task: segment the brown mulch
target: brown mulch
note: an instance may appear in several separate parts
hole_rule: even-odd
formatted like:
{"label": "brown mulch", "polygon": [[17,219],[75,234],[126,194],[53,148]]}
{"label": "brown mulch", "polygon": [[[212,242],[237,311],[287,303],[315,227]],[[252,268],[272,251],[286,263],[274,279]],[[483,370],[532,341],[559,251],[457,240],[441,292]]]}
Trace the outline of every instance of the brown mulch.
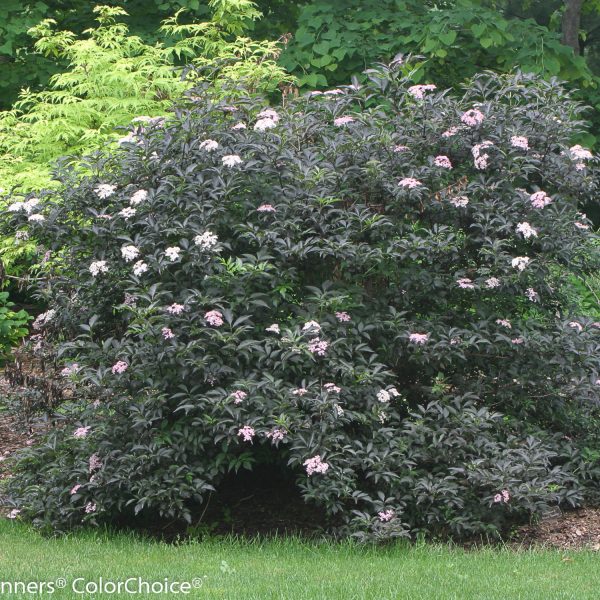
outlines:
{"label": "brown mulch", "polygon": [[524,526],[519,528],[514,539],[510,545],[554,548],[564,550],[573,550],[584,549],[600,551],[600,508],[587,507],[566,512],[562,514],[543,519],[535,525]]}

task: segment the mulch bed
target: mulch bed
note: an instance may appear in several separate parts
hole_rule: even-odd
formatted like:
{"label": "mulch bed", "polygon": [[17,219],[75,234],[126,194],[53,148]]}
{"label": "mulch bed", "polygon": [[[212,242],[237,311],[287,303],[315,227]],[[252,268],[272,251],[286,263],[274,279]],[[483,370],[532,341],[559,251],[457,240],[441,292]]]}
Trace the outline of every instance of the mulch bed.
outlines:
{"label": "mulch bed", "polygon": [[564,550],[588,549],[589,550],[600,551],[600,508],[587,507],[569,512],[543,520],[537,524],[519,528],[515,539],[510,545],[517,545],[521,547],[539,546]]}

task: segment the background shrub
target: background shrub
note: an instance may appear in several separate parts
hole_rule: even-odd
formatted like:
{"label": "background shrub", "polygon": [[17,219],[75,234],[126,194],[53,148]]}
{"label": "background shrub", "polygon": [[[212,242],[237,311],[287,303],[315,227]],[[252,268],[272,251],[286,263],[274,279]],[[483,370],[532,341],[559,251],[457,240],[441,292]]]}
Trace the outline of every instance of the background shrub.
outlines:
{"label": "background shrub", "polygon": [[570,141],[581,129],[580,108],[556,82],[542,82],[531,76],[478,75],[460,95],[412,84],[412,66],[399,59],[368,72],[369,83],[290,99],[284,108],[270,109],[255,95],[216,96],[204,86],[194,90],[195,102],[162,120],[145,119],[118,151],[59,168],[60,190],[38,194],[39,202],[12,204],[6,228],[34,233],[47,257],[42,293],[51,309],[36,322],[45,344],[55,344],[73,398],[60,405],[60,424],[43,443],[25,452],[8,490],[23,516],[53,529],[106,521],[128,511],[190,521],[198,505],[229,471],[258,464],[272,446],[278,461],[294,474],[305,499],[342,518],[341,533],[379,539],[422,532],[460,535],[498,531],[515,519],[557,503],[577,505],[594,470],[580,450],[590,438],[584,420],[597,418],[600,324],[574,313],[572,278],[598,268],[595,235],[577,206],[593,198],[597,188],[596,158]]}

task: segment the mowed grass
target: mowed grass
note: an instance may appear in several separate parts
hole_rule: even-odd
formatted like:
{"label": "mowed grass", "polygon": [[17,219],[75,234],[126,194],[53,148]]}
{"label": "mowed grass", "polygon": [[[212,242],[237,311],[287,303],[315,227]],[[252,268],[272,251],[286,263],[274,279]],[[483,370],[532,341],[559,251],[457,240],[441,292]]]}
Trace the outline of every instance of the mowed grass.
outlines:
{"label": "mowed grass", "polygon": [[[584,551],[574,552],[491,549],[468,551],[447,546],[398,544],[387,547],[363,547],[348,543],[324,543],[287,539],[240,541],[231,539],[190,542],[172,545],[123,534],[84,532],[58,539],[42,537],[25,525],[1,519],[0,524],[0,582],[66,580],[67,587],[45,595],[9,593],[0,594],[0,598],[158,598],[260,599],[279,598],[299,600],[404,599],[440,600],[445,599],[495,599],[510,600],[519,599],[600,598],[600,554]],[[113,582],[133,577],[149,581],[190,581],[200,577],[203,585],[187,594],[77,594],[70,587],[76,578],[97,582],[100,577]]]}

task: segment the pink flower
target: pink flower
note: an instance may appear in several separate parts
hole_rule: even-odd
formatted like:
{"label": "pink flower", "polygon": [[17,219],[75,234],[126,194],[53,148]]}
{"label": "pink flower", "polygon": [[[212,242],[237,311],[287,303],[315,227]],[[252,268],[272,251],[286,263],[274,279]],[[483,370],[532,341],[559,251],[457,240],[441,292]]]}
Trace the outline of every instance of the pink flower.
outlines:
{"label": "pink flower", "polygon": [[219,145],[216,141],[209,139],[207,139],[200,143],[199,148],[199,149],[204,150],[208,151],[206,152],[211,152],[215,150],[219,147]]}
{"label": "pink flower", "polygon": [[268,332],[272,332],[278,334],[280,333],[280,326],[277,324],[273,324],[266,328],[267,333]]}
{"label": "pink flower", "polygon": [[526,268],[530,261],[530,257],[515,257],[511,262],[513,268],[520,270],[518,271],[522,271]]}
{"label": "pink flower", "polygon": [[319,356],[324,356],[328,348],[329,344],[326,340],[321,340],[317,337],[309,342],[308,349],[310,352]]}
{"label": "pink flower", "polygon": [[522,149],[524,150],[528,150],[529,148],[528,142],[528,138],[523,136],[513,136],[510,138],[510,142],[513,147]]}
{"label": "pink flower", "polygon": [[502,490],[500,493],[495,495],[494,498],[494,503],[508,503],[511,497],[511,496],[508,490]]}
{"label": "pink flower", "polygon": [[477,144],[470,150],[474,158],[474,163],[475,167],[479,170],[484,170],[488,165],[489,158],[489,154],[482,151],[493,146],[493,143],[489,141],[484,141],[479,144]]}
{"label": "pink flower", "polygon": [[481,124],[485,118],[482,112],[476,109],[470,109],[464,113],[461,117],[461,121],[466,125],[470,127],[475,127]]}
{"label": "pink flower", "polygon": [[89,502],[85,505],[85,512],[89,514],[92,513],[96,512],[97,508],[97,506],[95,503]]}
{"label": "pink flower", "polygon": [[183,304],[174,303],[173,304],[167,307],[166,310],[171,314],[179,315],[184,312],[185,308]]}
{"label": "pink flower", "polygon": [[161,332],[165,340],[171,339],[175,337],[175,335],[170,328],[166,327],[161,328]]}
{"label": "pink flower", "polygon": [[335,315],[336,319],[340,322],[347,322],[351,321],[351,317],[350,316],[347,312],[343,311],[340,311],[335,313]]}
{"label": "pink flower", "polygon": [[512,327],[512,325],[510,321],[506,319],[497,319],[496,322],[496,324],[500,325],[509,329],[513,328]]}
{"label": "pink flower", "polygon": [[262,119],[269,119],[275,122],[278,122],[280,118],[278,113],[273,109],[269,108],[264,108],[257,116],[257,118]]}
{"label": "pink flower", "polygon": [[583,327],[580,323],[573,321],[569,323],[569,325],[570,327],[577,330],[579,332],[583,331]]}
{"label": "pink flower", "polygon": [[269,129],[275,128],[277,125],[276,121],[270,118],[263,118],[257,120],[253,128],[255,130],[261,132],[265,131]]}
{"label": "pink flower", "polygon": [[486,287],[491,289],[499,287],[501,285],[501,281],[497,278],[495,277],[491,277],[487,279],[486,279],[485,283]]}
{"label": "pink flower", "polygon": [[503,500],[502,495],[500,494],[495,494],[493,502],[496,503],[501,503]]}
{"label": "pink flower", "polygon": [[259,212],[276,212],[276,209],[270,204],[264,204],[255,209]]}
{"label": "pink flower", "polygon": [[234,400],[234,404],[238,405],[242,403],[247,397],[248,395],[245,391],[241,390],[235,390],[231,395],[231,396]]}
{"label": "pink flower", "polygon": [[398,186],[403,187],[410,189],[412,189],[421,186],[422,184],[419,180],[412,178],[408,177],[410,178],[403,178],[403,179],[399,181]]}
{"label": "pink flower", "polygon": [[511,340],[511,343],[515,345],[520,345],[524,343],[524,339],[522,337],[518,337]]}
{"label": "pink flower", "polygon": [[408,93],[416,99],[420,100],[424,98],[426,92],[435,90],[436,86],[433,84],[426,84],[424,85],[415,85],[408,88]]}
{"label": "pink flower", "polygon": [[465,196],[457,196],[459,197],[454,197],[449,200],[449,202],[458,208],[466,207],[468,205],[469,201],[467,197]]}
{"label": "pink flower", "polygon": [[434,162],[435,166],[437,166],[443,168],[452,169],[452,165],[451,162],[448,157],[443,155],[440,155],[435,157]]}
{"label": "pink flower", "polygon": [[383,522],[387,522],[393,519],[393,518],[395,514],[393,510],[385,510],[387,511],[382,511],[378,512],[378,516],[380,521]]}
{"label": "pink flower", "polygon": [[581,230],[586,230],[590,229],[590,226],[586,224],[579,222],[575,222],[574,224],[576,228],[580,229]]}
{"label": "pink flower", "polygon": [[429,339],[430,335],[429,333],[413,333],[409,334],[409,340],[410,342],[415,344],[422,345],[426,343]]}
{"label": "pink flower", "polygon": [[17,518],[21,511],[18,509],[13,509],[8,513],[7,518],[13,520]]}
{"label": "pink flower", "polygon": [[315,456],[306,460],[303,465],[306,469],[308,475],[310,476],[314,473],[318,473],[325,474],[329,468],[329,463],[323,462],[320,455],[315,455]]}
{"label": "pink flower", "polygon": [[73,437],[78,438],[83,438],[87,437],[87,435],[91,428],[91,426],[86,426],[84,427],[80,427],[75,430],[73,434]]}
{"label": "pink flower", "polygon": [[68,377],[74,374],[79,370],[79,366],[78,363],[74,363],[70,365],[65,367],[61,370],[61,375],[64,377]]}
{"label": "pink flower", "polygon": [[532,288],[527,288],[527,289],[525,293],[526,296],[530,301],[535,302],[539,300],[539,296],[537,292]]}
{"label": "pink flower", "polygon": [[537,237],[538,234],[536,229],[535,229],[527,222],[522,222],[516,225],[516,231],[522,234],[524,238]]}
{"label": "pink flower", "polygon": [[342,389],[333,383],[327,383],[323,386],[328,392],[333,393],[340,393]]}
{"label": "pink flower", "polygon": [[303,333],[311,330],[317,331],[321,331],[321,327],[319,323],[313,320],[312,320],[305,323],[302,329]]}
{"label": "pink flower", "polygon": [[475,289],[475,286],[470,278],[461,278],[456,281],[457,284],[460,288],[465,289]]}
{"label": "pink flower", "polygon": [[334,125],[339,127],[353,122],[356,120],[353,117],[349,116],[342,116],[335,119],[334,120]]}
{"label": "pink flower", "polygon": [[309,391],[305,388],[299,388],[292,390],[292,394],[295,395],[299,396],[303,396]]}
{"label": "pink flower", "polygon": [[452,137],[457,134],[460,130],[460,128],[455,126],[452,126],[447,130],[442,133],[442,137],[447,138]]}
{"label": "pink flower", "polygon": [[393,148],[393,152],[398,153],[407,151],[409,148],[408,146],[402,145],[395,145]]}
{"label": "pink flower", "polygon": [[571,157],[577,160],[583,161],[588,160],[593,158],[593,154],[588,150],[584,148],[580,145],[575,145],[569,149],[570,151]]}
{"label": "pink flower", "polygon": [[530,195],[530,200],[532,204],[535,208],[543,208],[551,203],[552,199],[543,191],[539,191]]}
{"label": "pink flower", "polygon": [[81,484],[76,484],[70,491],[70,495],[73,495],[77,493],[78,491],[82,486]]}
{"label": "pink flower", "polygon": [[224,323],[223,317],[222,313],[216,310],[212,310],[205,313],[204,318],[208,323],[210,325],[216,327],[221,327]]}
{"label": "pink flower", "polygon": [[287,433],[284,429],[280,428],[276,428],[271,431],[266,433],[266,437],[271,439],[273,443],[283,440]]}
{"label": "pink flower", "polygon": [[255,435],[255,429],[250,426],[246,425],[238,430],[238,434],[237,435],[242,437],[243,441],[247,442],[251,442],[253,438]]}
{"label": "pink flower", "polygon": [[232,129],[235,130],[240,130],[245,129],[248,127],[242,122],[238,122],[236,125],[232,126]]}
{"label": "pink flower", "polygon": [[112,367],[112,373],[115,374],[121,374],[125,372],[128,368],[129,364],[123,361],[117,361]]}
{"label": "pink flower", "polygon": [[96,453],[91,456],[90,455],[88,469],[90,473],[92,473],[97,470],[100,469],[103,465],[98,455]]}

